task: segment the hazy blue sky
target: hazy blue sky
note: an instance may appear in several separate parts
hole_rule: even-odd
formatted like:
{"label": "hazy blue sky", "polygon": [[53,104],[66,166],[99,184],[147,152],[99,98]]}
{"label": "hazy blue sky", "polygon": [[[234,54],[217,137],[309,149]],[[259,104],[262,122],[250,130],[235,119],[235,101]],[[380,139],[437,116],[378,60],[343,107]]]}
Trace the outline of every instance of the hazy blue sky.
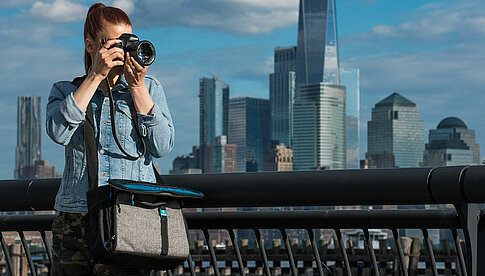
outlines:
{"label": "hazy blue sky", "polygon": [[[417,104],[425,124],[425,136],[446,116],[458,116],[476,133],[483,157],[485,144],[484,108],[485,100],[485,0],[442,1],[403,0],[337,0],[337,18],[341,66],[361,68],[361,158],[367,147],[367,122],[370,118],[370,110],[375,103],[395,91],[400,93]],[[169,170],[175,157],[190,152],[192,145],[198,144],[198,79],[212,72],[231,86],[230,96],[252,96],[268,98],[268,75],[272,72],[274,47],[296,45],[297,33],[298,0],[117,0],[105,3],[123,8],[132,20],[135,34],[154,43],[157,50],[157,59],[148,72],[156,76],[164,86],[176,129],[175,147],[171,153],[158,161],[165,173]],[[45,104],[53,83],[60,80],[68,80],[83,74],[83,25],[87,9],[94,1],[44,0],[0,1],[0,59],[3,63],[0,67],[0,139],[0,153],[2,157],[0,165],[0,180],[13,178],[16,141],[16,115],[17,95],[42,95]],[[63,148],[50,140],[44,132],[42,143],[42,157],[56,166],[58,171],[63,171],[64,155]]]}

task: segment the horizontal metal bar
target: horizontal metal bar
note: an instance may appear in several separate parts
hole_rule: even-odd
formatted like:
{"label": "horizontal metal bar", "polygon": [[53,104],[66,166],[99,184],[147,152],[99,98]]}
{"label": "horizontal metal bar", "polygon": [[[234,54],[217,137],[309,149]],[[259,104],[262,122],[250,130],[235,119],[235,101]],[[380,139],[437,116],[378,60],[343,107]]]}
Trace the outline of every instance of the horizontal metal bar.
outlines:
{"label": "horizontal metal bar", "polygon": [[0,231],[51,231],[52,224],[57,215],[2,215],[0,218]]}
{"label": "horizontal metal bar", "polygon": [[[377,228],[404,228],[425,229],[430,228],[453,229],[460,228],[456,213],[453,209],[447,210],[372,210],[368,211],[360,210],[343,210],[321,211],[315,210],[293,211],[252,211],[230,212],[184,212],[188,227],[192,229],[331,229],[335,228],[346,229]],[[49,231],[56,215],[17,215],[15,216],[0,216],[0,231]],[[481,211],[481,219],[485,219],[485,212]]]}
{"label": "horizontal metal bar", "polygon": [[234,212],[184,212],[189,229],[199,229],[203,228],[212,229],[225,229],[231,227],[235,229],[250,229],[254,228],[265,229],[326,229],[339,228],[343,229],[378,228],[443,228],[448,229],[459,228],[459,223],[455,210],[375,210],[371,211],[353,210],[317,211],[309,210],[307,211],[256,211]]}
{"label": "horizontal metal bar", "polygon": [[[166,184],[171,186],[188,187],[202,192],[206,195],[201,199],[185,199],[184,203],[186,207],[244,207],[267,206],[322,206],[345,205],[393,205],[445,203],[485,203],[485,191],[481,181],[485,178],[485,166],[461,166],[454,167],[390,169],[344,170],[241,173],[224,174],[168,175],[162,176]],[[52,210],[60,179],[37,179],[33,180],[0,180],[0,211],[27,210]]]}

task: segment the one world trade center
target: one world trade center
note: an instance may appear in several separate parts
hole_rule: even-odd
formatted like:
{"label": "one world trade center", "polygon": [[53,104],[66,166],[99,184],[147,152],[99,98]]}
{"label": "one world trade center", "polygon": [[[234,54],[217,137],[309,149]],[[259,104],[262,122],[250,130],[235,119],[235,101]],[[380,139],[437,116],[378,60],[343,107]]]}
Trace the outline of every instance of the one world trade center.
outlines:
{"label": "one world trade center", "polygon": [[296,93],[293,117],[293,170],[321,169],[342,169],[346,167],[345,86],[340,85],[336,15],[335,0],[300,0],[299,7],[298,38],[296,61]]}

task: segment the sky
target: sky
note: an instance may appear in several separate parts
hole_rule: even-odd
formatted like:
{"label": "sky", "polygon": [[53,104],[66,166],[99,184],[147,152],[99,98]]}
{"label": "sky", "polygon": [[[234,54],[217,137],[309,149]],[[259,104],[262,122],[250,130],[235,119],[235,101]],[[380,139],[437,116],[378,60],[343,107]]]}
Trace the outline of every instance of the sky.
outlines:
{"label": "sky", "polygon": [[[482,145],[481,156],[485,157],[485,107],[485,0],[439,1],[414,0],[336,0],[340,64],[344,68],[360,68],[361,77],[361,129],[360,158],[367,149],[367,125],[373,105],[392,93],[397,92],[416,103],[425,126],[425,137],[444,117],[455,116],[461,118],[469,128],[476,130],[477,142]],[[111,0],[103,3],[122,8],[131,18],[134,34],[153,43],[157,51],[157,59],[147,72],[159,79],[164,87],[176,130],[175,145],[171,153],[158,160],[164,174],[171,170],[173,158],[188,153],[199,140],[198,82],[200,77],[215,75],[230,85],[230,97],[245,96],[269,98],[268,78],[273,69],[273,53],[275,46],[296,46],[297,34],[298,0]],[[45,105],[53,83],[83,75],[83,25],[87,10],[94,1],[48,0],[0,1],[0,58],[2,65],[0,69],[0,156],[0,179],[12,179],[15,164],[17,96],[40,95],[43,99],[43,130],[45,129]],[[42,140],[42,158],[49,161],[60,172],[64,166],[64,148],[54,143],[43,131]]]}

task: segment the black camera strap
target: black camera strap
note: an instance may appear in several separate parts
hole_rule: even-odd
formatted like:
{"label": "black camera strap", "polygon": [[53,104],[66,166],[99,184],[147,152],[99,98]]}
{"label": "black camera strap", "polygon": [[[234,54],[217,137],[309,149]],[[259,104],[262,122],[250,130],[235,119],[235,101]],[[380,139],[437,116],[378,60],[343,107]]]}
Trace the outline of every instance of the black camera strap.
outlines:
{"label": "black camera strap", "polygon": [[108,94],[110,102],[110,114],[112,131],[114,138],[115,141],[118,147],[125,155],[134,160],[135,160],[144,156],[146,152],[146,144],[139,131],[138,124],[138,118],[134,107],[130,107],[130,112],[132,116],[132,120],[134,125],[136,134],[137,134],[141,141],[143,149],[142,153],[138,156],[134,156],[128,153],[122,146],[118,139],[117,134],[115,120],[115,115],[114,102],[111,89],[109,85],[108,79],[107,78],[105,79],[108,91]]}
{"label": "black camera strap", "polygon": [[[86,122],[83,127],[83,131],[88,175],[89,190],[97,189],[99,180],[98,175],[98,168],[99,166],[98,161],[97,148],[98,142],[95,137],[95,127],[91,100],[86,109]],[[135,130],[141,141],[143,146],[143,152],[140,156],[136,157],[129,155],[121,146],[117,137],[116,132],[114,116],[114,105],[111,90],[108,84],[110,103],[110,111],[112,130],[116,142],[121,151],[132,159],[135,160],[142,157],[146,152],[146,146],[144,141],[139,132],[138,125],[137,115],[133,108],[130,107],[133,122],[135,126]],[[87,76],[85,74],[84,76],[75,78],[71,83],[77,87],[80,86]],[[159,185],[164,183],[154,164],[152,162],[152,166],[155,173],[156,181]]]}

